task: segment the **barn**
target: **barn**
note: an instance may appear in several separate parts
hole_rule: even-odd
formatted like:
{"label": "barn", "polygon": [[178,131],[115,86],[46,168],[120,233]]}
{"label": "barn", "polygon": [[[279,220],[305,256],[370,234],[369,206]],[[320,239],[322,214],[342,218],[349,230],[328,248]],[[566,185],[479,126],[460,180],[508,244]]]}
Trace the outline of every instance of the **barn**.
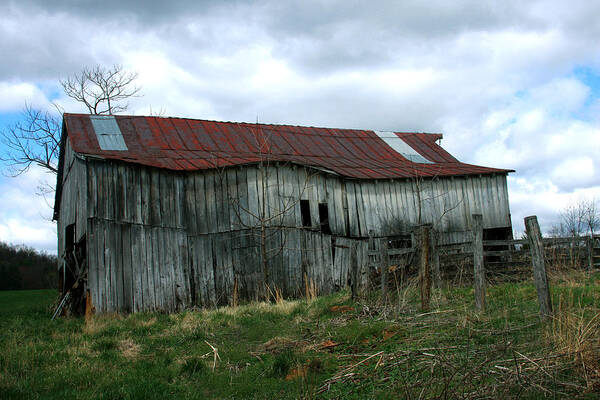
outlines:
{"label": "barn", "polygon": [[211,307],[259,297],[267,288],[287,297],[300,295],[309,284],[320,293],[329,293],[349,285],[349,251],[354,245],[361,268],[356,284],[366,283],[368,237],[408,235],[415,225],[432,223],[442,243],[458,243],[469,239],[471,214],[483,214],[484,235],[492,240],[512,237],[507,181],[508,170],[471,165],[460,162],[440,146],[442,134],[388,132],[213,121],[177,118],[64,114],[54,212],[58,227],[59,274],[63,293],[77,283],[78,298],[99,312],[134,312],[148,310],[173,312],[195,306]]}

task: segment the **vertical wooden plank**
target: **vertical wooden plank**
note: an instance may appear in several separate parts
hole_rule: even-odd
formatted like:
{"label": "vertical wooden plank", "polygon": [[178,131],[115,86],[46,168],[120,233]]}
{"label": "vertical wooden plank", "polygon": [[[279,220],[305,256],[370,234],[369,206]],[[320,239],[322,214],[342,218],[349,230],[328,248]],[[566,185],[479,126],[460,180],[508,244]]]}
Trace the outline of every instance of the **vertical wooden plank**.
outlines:
{"label": "vertical wooden plank", "polygon": [[207,202],[207,193],[205,187],[205,178],[204,173],[196,173],[194,176],[194,193],[195,203],[196,225],[199,234],[205,234],[209,232],[208,219]]}
{"label": "vertical wooden plank", "polygon": [[380,238],[381,263],[381,290],[383,301],[387,303],[388,293],[388,269],[390,265],[390,261],[388,249],[388,238]]}
{"label": "vertical wooden plank", "polygon": [[131,239],[131,267],[133,286],[132,299],[133,311],[138,312],[143,311],[144,297],[143,293],[144,287],[144,278],[143,274],[145,251],[142,247],[142,238],[143,234],[142,227],[137,224],[133,224],[130,231]]}
{"label": "vertical wooden plank", "polygon": [[134,280],[132,268],[132,252],[131,229],[131,224],[122,224],[122,249],[121,253],[123,274],[123,301],[122,310],[125,312],[130,312],[134,310],[133,306],[134,298]]}
{"label": "vertical wooden plank", "polygon": [[156,296],[155,281],[154,277],[155,273],[155,267],[154,262],[155,258],[153,248],[153,228],[146,225],[143,229],[143,243],[144,253],[143,276],[145,279],[144,286],[145,290],[143,295],[144,303],[144,310],[148,311],[152,310],[156,310]]}
{"label": "vertical wooden plank", "polygon": [[211,172],[204,175],[205,193],[206,202],[207,220],[207,231],[210,233],[218,232],[219,226],[218,227],[217,210],[215,190],[215,172]]}
{"label": "vertical wooden plank", "polygon": [[180,229],[185,227],[187,225],[185,215],[185,203],[186,199],[185,194],[184,181],[185,177],[180,174],[173,174],[173,186],[174,200],[175,220],[175,224],[174,226]]}
{"label": "vertical wooden plank", "polygon": [[115,251],[113,238],[114,234],[109,223],[107,222],[103,224],[104,231],[105,249],[104,259],[106,267],[106,295],[107,311],[112,312],[116,311],[116,287],[115,276],[114,253]]}
{"label": "vertical wooden plank", "polygon": [[431,283],[430,264],[429,260],[430,254],[430,225],[422,225],[420,228],[420,272],[419,276],[420,284],[421,306],[422,311],[427,311],[430,305],[431,289]]}
{"label": "vertical wooden plank", "polygon": [[239,211],[237,214],[239,227],[243,229],[249,227],[251,223],[250,219],[249,208],[249,194],[247,173],[248,169],[247,167],[243,167],[235,170],[236,176],[238,200],[238,204],[237,204]]}
{"label": "vertical wooden plank", "polygon": [[347,214],[349,231],[349,235],[352,237],[359,237],[360,235],[359,219],[356,202],[356,198],[355,185],[353,181],[347,181],[344,182],[348,208]]}
{"label": "vertical wooden plank", "polygon": [[351,294],[352,300],[356,301],[359,296],[359,282],[358,284],[359,276],[359,267],[358,262],[359,264],[358,253],[358,242],[353,240],[350,248],[351,260],[350,266],[351,286]]}
{"label": "vertical wooden plank", "polygon": [[236,230],[240,228],[240,220],[242,211],[240,205],[240,197],[238,193],[238,185],[237,181],[236,168],[232,167],[227,169],[225,172],[226,176],[226,186],[224,186],[226,192],[224,198],[225,202],[223,206],[229,209],[229,230]]}
{"label": "vertical wooden plank", "polygon": [[135,204],[134,218],[134,222],[138,224],[143,224],[142,215],[142,203],[143,183],[141,179],[141,170],[145,168],[137,166],[134,168],[132,168],[132,178],[131,185],[133,189],[133,193]]}
{"label": "vertical wooden plank", "polygon": [[89,218],[87,221],[87,240],[86,247],[87,245],[88,281],[88,285],[92,300],[92,304],[96,309],[96,311],[100,311],[101,307],[99,304],[99,288],[98,265],[98,255],[97,251],[98,245],[97,234],[93,219]]}
{"label": "vertical wooden plank", "polygon": [[152,276],[154,283],[154,309],[157,311],[163,311],[164,297],[164,283],[162,279],[162,271],[161,246],[158,234],[160,228],[156,227],[152,227],[150,231],[152,248],[149,261],[152,263],[152,270],[153,272]]}
{"label": "vertical wooden plank", "polygon": [[258,170],[256,166],[251,166],[244,169],[246,173],[248,208],[246,223],[248,227],[256,227],[258,224],[261,206],[257,183],[257,176]]}
{"label": "vertical wooden plank", "polygon": [[345,216],[342,195],[342,184],[340,179],[336,177],[332,179],[333,203],[334,207],[336,211],[335,232],[337,235],[346,236],[346,222],[344,216]]}
{"label": "vertical wooden plank", "polygon": [[95,219],[94,222],[94,229],[96,233],[96,237],[97,243],[96,250],[98,266],[98,304],[96,307],[98,312],[108,312],[107,301],[107,280],[110,281],[107,277],[107,265],[105,259],[105,232],[103,224],[103,220]]}
{"label": "vertical wooden plank", "polygon": [[439,239],[438,240],[439,232],[432,229],[430,237],[431,261],[432,268],[433,272],[433,282],[435,288],[440,289],[441,287],[441,281],[440,258],[439,249],[438,245]]}
{"label": "vertical wooden plank", "polygon": [[162,220],[161,191],[161,181],[159,172],[155,169],[149,169],[150,181],[150,200],[149,204],[150,210],[150,225],[154,226],[158,226],[164,223]]}
{"label": "vertical wooden plank", "polygon": [[115,309],[118,313],[124,311],[124,292],[123,269],[123,261],[122,224],[112,223],[108,225],[112,232],[112,245],[114,250],[111,256],[114,267],[115,275],[114,273],[115,285],[115,298],[116,302]]}
{"label": "vertical wooden plank", "polygon": [[542,318],[549,318],[552,314],[552,306],[548,281],[545,266],[544,253],[542,237],[538,222],[536,216],[529,216],[524,219],[527,233],[529,240],[535,286],[537,291],[540,308],[540,314]]}
{"label": "vertical wooden plank", "polygon": [[188,174],[183,181],[185,197],[184,216],[184,224],[189,235],[195,235],[199,232],[198,225],[198,220],[196,212],[197,203],[195,193],[195,174]]}
{"label": "vertical wooden plank", "polygon": [[319,190],[317,186],[320,181],[320,176],[315,170],[306,169],[307,177],[306,176],[307,185],[306,194],[309,201],[309,205],[311,217],[311,229],[319,229],[320,223],[319,218],[319,214],[318,205],[320,201],[319,196]]}
{"label": "vertical wooden plank", "polygon": [[483,259],[483,219],[481,214],[472,214],[473,245],[474,265],[474,278],[475,300],[475,305],[477,310],[482,311],[485,309],[485,275]]}

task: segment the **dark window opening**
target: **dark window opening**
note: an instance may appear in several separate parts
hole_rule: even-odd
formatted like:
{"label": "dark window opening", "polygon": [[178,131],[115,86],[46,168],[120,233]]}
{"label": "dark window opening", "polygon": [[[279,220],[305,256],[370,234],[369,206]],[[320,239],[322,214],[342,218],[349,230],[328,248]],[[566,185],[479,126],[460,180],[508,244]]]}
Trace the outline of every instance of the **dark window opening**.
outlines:
{"label": "dark window opening", "polygon": [[311,220],[310,207],[309,200],[300,200],[300,209],[301,213],[302,225],[304,227],[311,227]]}
{"label": "dark window opening", "polygon": [[320,231],[323,233],[328,234],[332,234],[329,223],[328,211],[328,207],[327,203],[319,203],[318,207],[319,211],[320,227]]}
{"label": "dark window opening", "polygon": [[501,227],[499,228],[495,228],[483,229],[483,240],[512,240],[512,229],[509,227]]}

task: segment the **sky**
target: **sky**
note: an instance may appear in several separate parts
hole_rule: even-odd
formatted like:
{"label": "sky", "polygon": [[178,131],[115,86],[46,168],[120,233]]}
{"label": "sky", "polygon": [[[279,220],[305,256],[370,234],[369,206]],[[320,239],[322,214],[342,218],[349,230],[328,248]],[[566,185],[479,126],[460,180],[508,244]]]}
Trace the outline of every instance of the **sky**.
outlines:
{"label": "sky", "polygon": [[[70,112],[86,112],[63,95],[58,81],[76,73],[86,66],[119,64],[138,73],[143,96],[130,101],[128,113],[142,115],[151,113],[192,118],[396,131],[443,132],[442,146],[463,162],[517,170],[507,179],[514,230],[522,233],[524,216],[537,215],[543,230],[549,230],[564,207],[580,200],[600,197],[600,2],[568,1],[357,1],[157,1],[106,0],[99,6],[97,1],[45,0],[10,0],[0,3],[0,95],[0,131],[19,121],[24,104],[47,110],[53,100]],[[18,178],[0,176],[0,240],[56,253],[56,227],[50,220],[52,200],[36,195],[40,182],[52,182],[55,177],[33,167]]]}

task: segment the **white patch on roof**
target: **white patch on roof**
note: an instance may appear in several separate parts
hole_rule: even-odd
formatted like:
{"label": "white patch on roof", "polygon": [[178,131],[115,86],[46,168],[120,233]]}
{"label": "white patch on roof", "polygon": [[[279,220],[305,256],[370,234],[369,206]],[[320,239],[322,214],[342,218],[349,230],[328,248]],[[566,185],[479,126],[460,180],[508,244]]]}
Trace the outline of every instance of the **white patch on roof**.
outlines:
{"label": "white patch on roof", "polygon": [[415,163],[433,163],[425,158],[414,149],[402,139],[392,132],[374,131],[379,137],[395,151],[405,158]]}
{"label": "white patch on roof", "polygon": [[127,151],[128,149],[123,138],[122,133],[118,125],[114,116],[109,116],[91,115],[90,118],[101,149],[104,150],[110,150]]}

